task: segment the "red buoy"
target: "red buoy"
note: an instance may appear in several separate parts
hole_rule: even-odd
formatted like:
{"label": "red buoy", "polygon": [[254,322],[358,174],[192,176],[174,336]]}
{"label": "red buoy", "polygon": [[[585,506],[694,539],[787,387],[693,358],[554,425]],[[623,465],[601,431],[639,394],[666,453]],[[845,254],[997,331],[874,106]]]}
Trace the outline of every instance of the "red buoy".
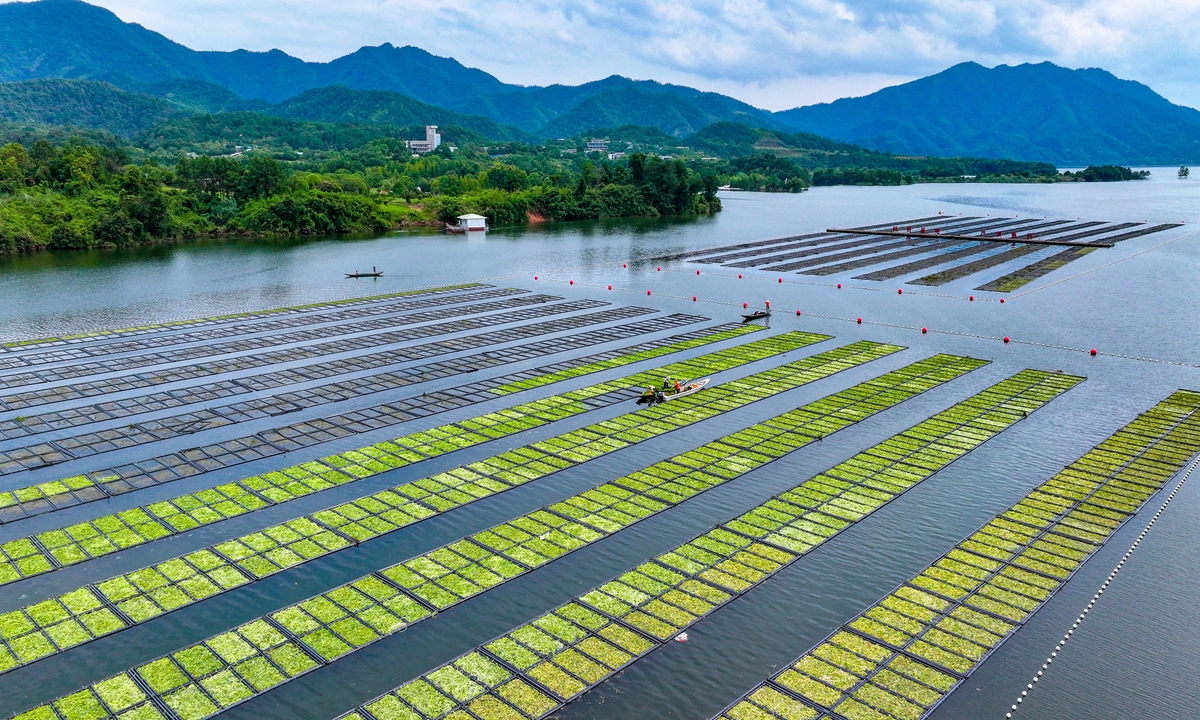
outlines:
{"label": "red buoy", "polygon": [[693,296],[692,299],[694,303],[697,299],[697,296]]}
{"label": "red buoy", "polygon": [[748,307],[748,303],[745,302],[744,301],[743,306],[744,309]]}
{"label": "red buoy", "polygon": [[999,302],[1002,304],[1006,303],[1005,302],[1005,299],[1003,298],[1001,298]]}
{"label": "red buoy", "polygon": [[738,278],[740,279],[742,278],[742,274],[738,274]]}
{"label": "red buoy", "polygon": [[969,298],[969,300],[973,302],[975,298],[974,297],[972,294]]}
{"label": "red buoy", "polygon": [[647,290],[647,294],[648,296],[651,295],[651,291],[649,290]]}
{"label": "red buoy", "polygon": [[778,278],[778,282],[781,283],[782,283],[782,278],[780,278],[782,277]]}
{"label": "red buoy", "polygon": [[660,272],[661,272],[661,267],[657,267],[656,270]]}
{"label": "red buoy", "polygon": [[796,316],[801,316],[801,310],[796,310]]}
{"label": "red buoy", "polygon": [[569,285],[573,285],[573,280],[570,280],[569,283]]}
{"label": "red buoy", "polygon": [[1003,342],[1007,344],[1008,343],[1010,342],[1010,338],[1007,336],[1006,335],[1003,339]]}
{"label": "red buoy", "polygon": [[608,290],[612,291],[612,285],[608,285]]}
{"label": "red buoy", "polygon": [[696,272],[696,275],[700,275],[700,271],[698,269]]}
{"label": "red buoy", "polygon": [[841,283],[838,283],[837,286],[838,289],[841,289],[842,287]]}
{"label": "red buoy", "polygon": [[898,288],[898,294],[902,294],[903,292],[902,288]]}
{"label": "red buoy", "polygon": [[921,331],[922,333],[923,334],[927,334],[928,331],[926,327],[922,327]]}
{"label": "red buoy", "polygon": [[1097,355],[1097,350],[1094,348],[1093,347],[1090,351],[1090,355],[1095,356]]}
{"label": "red buoy", "polygon": [[627,264],[623,264],[623,268],[627,268]]}
{"label": "red buoy", "polygon": [[863,321],[861,317],[857,318],[857,324],[862,324]]}
{"label": "red buoy", "polygon": [[538,280],[538,276],[535,275],[534,278],[535,281]]}

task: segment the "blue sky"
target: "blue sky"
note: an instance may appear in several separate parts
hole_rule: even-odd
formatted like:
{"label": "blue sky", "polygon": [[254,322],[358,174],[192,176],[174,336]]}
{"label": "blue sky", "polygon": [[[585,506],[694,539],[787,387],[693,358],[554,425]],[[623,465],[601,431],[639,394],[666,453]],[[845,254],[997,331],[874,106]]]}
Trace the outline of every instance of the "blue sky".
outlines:
{"label": "blue sky", "polygon": [[171,0],[89,0],[188,46],[212,50],[278,48],[309,61],[327,61],[368,44],[415,45],[487,71],[505,81],[522,84],[580,83],[613,74],[685,84],[724,93],[771,110],[859,95],[933,73],[968,59],[987,65],[1050,61],[1069,67],[1102,67],[1122,77],[1145,83],[1175,102],[1200,108],[1200,0],[338,0]]}

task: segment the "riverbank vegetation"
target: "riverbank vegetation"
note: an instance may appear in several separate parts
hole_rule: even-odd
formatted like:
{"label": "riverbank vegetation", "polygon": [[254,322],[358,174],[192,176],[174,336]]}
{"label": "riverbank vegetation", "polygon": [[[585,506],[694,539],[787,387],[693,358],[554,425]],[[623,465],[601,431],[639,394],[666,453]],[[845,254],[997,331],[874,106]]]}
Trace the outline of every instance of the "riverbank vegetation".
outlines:
{"label": "riverbank vegetation", "polygon": [[[900,185],[921,182],[1042,182],[1140,179],[1145,174],[1110,166],[1063,174],[1045,163],[963,158],[912,158],[882,153],[808,134],[758,130],[738,123],[716,123],[683,140],[649,127],[625,126],[539,143],[491,141],[474,128],[442,127],[443,145],[432,153],[415,157],[402,138],[421,136],[423,128],[325,123],[238,112],[170,119],[129,140],[100,131],[41,125],[0,125],[0,254],[41,250],[123,246],[207,236],[312,235],[378,232],[412,226],[434,226],[468,212],[486,215],[492,225],[595,218],[709,214],[720,211],[719,188],[773,192],[799,192],[818,185]],[[589,152],[590,138],[606,138],[608,149]]]}

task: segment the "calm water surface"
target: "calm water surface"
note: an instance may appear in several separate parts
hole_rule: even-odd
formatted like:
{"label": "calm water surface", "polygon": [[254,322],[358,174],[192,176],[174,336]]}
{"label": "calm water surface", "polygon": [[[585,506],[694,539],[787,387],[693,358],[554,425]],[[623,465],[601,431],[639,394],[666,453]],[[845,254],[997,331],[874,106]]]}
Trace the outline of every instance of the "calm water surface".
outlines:
{"label": "calm water surface", "polygon": [[[1085,374],[1089,381],[962,459],[799,563],[696,626],[688,643],[664,647],[560,713],[561,718],[706,718],[918,570],[1061,467],[1177,387],[1200,389],[1200,246],[1200,180],[1177,181],[1173,169],[1156,169],[1150,182],[1100,185],[926,185],[897,188],[820,188],[801,195],[728,194],[724,211],[714,218],[567,223],[463,237],[417,232],[362,239],[201,242],[176,246],[7,259],[0,268],[0,339],[42,336],[476,280],[730,319],[743,302],[805,311],[803,319],[777,314],[774,329],[802,328],[834,334],[838,343],[865,338],[908,344],[913,350],[554,477],[341,554],[6,676],[0,684],[0,714],[18,710],[108,673],[432,547],[675,453],[933,352],[967,353],[995,361],[988,367],[671,510],[227,713],[228,718],[328,718],[446,660],[1026,366]],[[940,287],[895,293],[896,284],[791,275],[780,285],[773,274],[698,266],[638,262],[665,252],[931,215],[937,213],[1186,222],[1185,227],[1098,251],[1016,292],[1003,306],[991,294],[969,303],[972,287],[1014,268],[1002,267]],[[1193,600],[1200,595],[1200,486],[1192,483],[1180,494],[1022,709],[1020,718],[1200,717],[1200,625]],[[1148,519],[1144,511],[932,716],[940,720],[1001,717]],[[374,266],[386,271],[379,281],[344,281],[341,273]],[[1162,362],[1085,354],[1089,348]]]}

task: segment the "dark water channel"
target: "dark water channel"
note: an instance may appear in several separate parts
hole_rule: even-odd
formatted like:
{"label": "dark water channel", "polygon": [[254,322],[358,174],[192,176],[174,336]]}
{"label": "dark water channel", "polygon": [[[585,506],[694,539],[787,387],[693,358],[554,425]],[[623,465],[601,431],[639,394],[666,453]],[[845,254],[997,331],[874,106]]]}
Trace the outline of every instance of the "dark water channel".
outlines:
{"label": "dark water channel", "polygon": [[[330,718],[531,618],[1027,366],[1085,375],[1089,380],[1006,431],[689,631],[690,642],[663,647],[557,714],[563,718],[707,718],[917,571],[1076,457],[1178,387],[1200,390],[1200,235],[1186,236],[1200,219],[1200,182],[1179,181],[1160,169],[1150,182],[1107,185],[981,185],[819,189],[797,196],[730,194],[719,217],[688,220],[600,221],[497,231],[470,238],[411,232],[382,238],[222,242],[11,259],[0,265],[0,336],[7,339],[113,327],[473,280],[732,320],[743,302],[779,307],[771,330],[807,329],[837,336],[792,358],[860,339],[896,342],[910,350],[636,446],[309,564],[0,677],[0,716],[21,710],[269,611],[939,351],[991,359],[993,364],[678,506],[229,711],[229,719]],[[971,288],[1012,268],[1002,267],[937,288],[896,290],[900,283],[786,275],[746,270],[743,277],[711,266],[638,262],[663,253],[938,213],[1189,222],[1182,228],[1097,252],[1020,290],[1003,305]],[[1200,489],[1198,476],[1180,494],[1022,709],[1018,717],[1094,720],[1140,717],[1200,717],[1200,627],[1194,598],[1200,597]],[[1152,509],[1141,513],[931,716],[939,720],[1001,718],[1148,519]],[[618,413],[606,409],[295,503],[21,585],[0,590],[0,611],[354,496],[468,462]],[[343,281],[341,273],[374,265],[386,271],[377,281]],[[407,432],[488,411],[475,407],[402,428]],[[536,397],[632,372],[625,369],[532,393]],[[329,453],[395,435],[394,430],[331,444]],[[267,462],[207,477],[196,487],[250,474]],[[191,489],[182,482],[153,492],[165,498]],[[20,523],[2,539],[43,527]],[[1131,358],[1086,354],[1092,347]],[[1179,236],[1178,242],[1137,254]]]}

